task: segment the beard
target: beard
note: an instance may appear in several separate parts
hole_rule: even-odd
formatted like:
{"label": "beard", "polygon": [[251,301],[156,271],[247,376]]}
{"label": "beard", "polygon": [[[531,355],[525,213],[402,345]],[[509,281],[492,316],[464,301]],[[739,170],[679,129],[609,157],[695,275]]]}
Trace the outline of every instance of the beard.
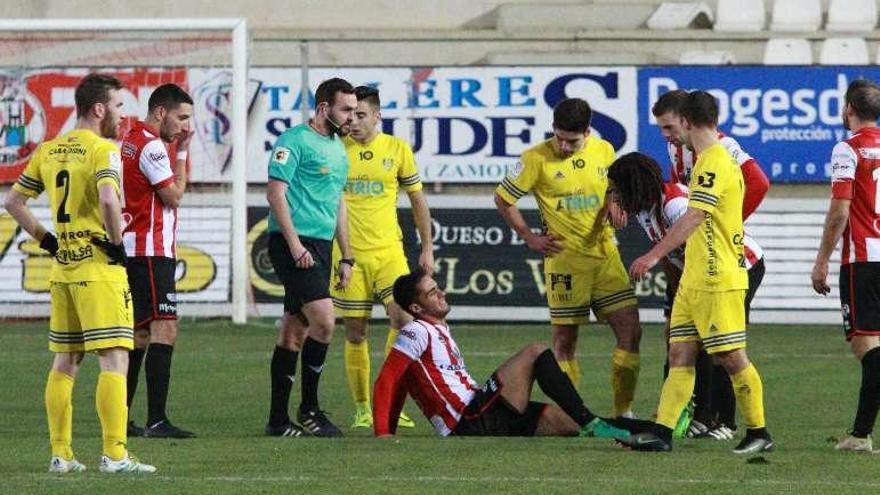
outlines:
{"label": "beard", "polygon": [[118,127],[119,121],[113,118],[111,114],[107,113],[101,121],[100,126],[101,136],[110,139],[116,139],[118,136]]}

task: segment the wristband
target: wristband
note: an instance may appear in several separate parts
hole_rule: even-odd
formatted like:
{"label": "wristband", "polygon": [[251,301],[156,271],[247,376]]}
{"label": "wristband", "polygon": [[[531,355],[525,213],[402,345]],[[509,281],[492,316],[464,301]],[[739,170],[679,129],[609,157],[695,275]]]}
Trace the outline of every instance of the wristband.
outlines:
{"label": "wristband", "polygon": [[295,259],[294,261],[297,262],[304,258],[305,255],[308,254],[308,250],[306,249],[304,249],[303,253],[296,258]]}
{"label": "wristband", "polygon": [[178,151],[177,154],[176,159],[179,160],[186,160],[188,157],[188,151]]}
{"label": "wristband", "polygon": [[340,265],[341,264],[347,264],[351,267],[355,267],[355,259],[353,258],[343,258],[339,260]]}

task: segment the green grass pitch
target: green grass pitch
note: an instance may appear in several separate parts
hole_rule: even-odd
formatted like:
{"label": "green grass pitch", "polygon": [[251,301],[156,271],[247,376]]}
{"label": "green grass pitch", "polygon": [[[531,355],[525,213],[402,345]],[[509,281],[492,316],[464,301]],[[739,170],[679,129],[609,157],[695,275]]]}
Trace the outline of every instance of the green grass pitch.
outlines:
{"label": "green grass pitch", "polygon": [[[129,449],[161,470],[154,476],[112,477],[96,472],[100,453],[99,426],[93,403],[97,361],[88,356],[76,384],[74,411],[74,449],[90,471],[58,477],[46,473],[49,454],[42,393],[50,360],[44,323],[5,323],[0,334],[0,418],[0,493],[130,494],[313,493],[481,493],[527,494],[614,493],[868,493],[880,488],[880,456],[835,452],[829,438],[843,434],[851,423],[861,374],[837,327],[754,326],[750,331],[749,351],[764,380],[768,425],[778,444],[777,451],[764,456],[769,463],[751,463],[730,453],[733,443],[704,440],[679,441],[670,455],[622,451],[606,440],[570,438],[542,439],[439,439],[410,402],[406,409],[420,420],[418,427],[392,440],[374,440],[367,431],[347,429],[353,409],[344,376],[340,329],[331,348],[322,384],[322,406],[345,431],[345,439],[269,438],[261,436],[268,408],[268,367],[276,332],[271,320],[261,320],[241,329],[223,321],[183,320],[175,357],[169,408],[172,421],[199,434],[195,440],[131,439]],[[472,376],[480,383],[506,358],[528,342],[549,340],[548,325],[452,325]],[[592,410],[607,415],[611,402],[608,377],[612,337],[606,326],[582,328],[579,348],[584,381],[579,388]],[[642,369],[635,409],[641,417],[650,417],[657,406],[664,350],[659,325],[646,325],[642,345]],[[376,325],[370,335],[375,378],[386,330]],[[143,380],[137,394],[133,418],[142,424],[146,413]],[[299,386],[297,382],[291,404],[298,404]]]}

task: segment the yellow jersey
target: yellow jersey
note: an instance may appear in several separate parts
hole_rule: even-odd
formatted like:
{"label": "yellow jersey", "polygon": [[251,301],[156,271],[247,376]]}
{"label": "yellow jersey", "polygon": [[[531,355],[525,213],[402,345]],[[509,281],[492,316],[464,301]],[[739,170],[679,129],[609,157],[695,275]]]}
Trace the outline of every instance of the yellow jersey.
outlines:
{"label": "yellow jersey", "polygon": [[98,185],[111,184],[118,193],[120,188],[121,157],[118,146],[109,140],[100,137],[91,130],[78,129],[41,144],[35,151],[33,156],[13,187],[17,191],[31,198],[38,197],[45,189],[48,195],[51,216],[59,247],[50,274],[50,281],[67,283],[89,281],[127,281],[125,268],[120,265],[110,265],[107,256],[96,246],[91,243],[91,237],[107,237],[99,205]]}
{"label": "yellow jersey", "polygon": [[588,256],[605,257],[604,243],[611,240],[612,232],[603,215],[599,214],[604,204],[608,184],[607,169],[615,159],[614,150],[610,143],[590,134],[581,150],[564,159],[556,155],[551,138],[525,151],[522,155],[519,171],[505,178],[495,191],[506,202],[512,204],[529,192],[533,193],[537,202],[543,225],[544,231],[562,238],[561,243],[564,249]]}
{"label": "yellow jersey", "polygon": [[687,239],[685,250],[685,264],[680,283],[681,288],[709,291],[720,291],[748,289],[748,280],[743,248],[743,238],[742,207],[744,191],[744,183],[739,165],[722,144],[718,143],[700,153],[693,170],[689,184],[690,192],[688,206],[704,211],[704,218],[698,229]]}
{"label": "yellow jersey", "polygon": [[402,235],[397,216],[397,197],[400,189],[410,192],[420,191],[422,187],[411,148],[405,141],[391,135],[380,133],[368,143],[362,144],[347,136],[344,141],[349,163],[347,181],[344,188],[344,198],[347,210],[350,244],[355,251],[389,247],[402,241]]}

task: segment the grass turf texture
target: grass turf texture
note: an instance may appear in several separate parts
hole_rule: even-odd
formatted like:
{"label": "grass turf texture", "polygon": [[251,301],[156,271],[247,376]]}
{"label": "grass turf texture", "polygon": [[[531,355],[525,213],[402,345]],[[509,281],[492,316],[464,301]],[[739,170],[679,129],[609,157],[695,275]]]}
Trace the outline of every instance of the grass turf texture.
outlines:
{"label": "grass turf texture", "polygon": [[[406,410],[419,420],[416,430],[406,430],[395,440],[374,440],[366,430],[349,430],[353,407],[344,377],[340,328],[330,351],[322,383],[322,406],[347,435],[344,439],[270,438],[262,436],[268,405],[268,367],[276,333],[272,321],[262,320],[240,329],[222,321],[184,320],[175,356],[169,407],[171,419],[182,427],[198,432],[195,440],[131,439],[129,448],[144,461],[155,463],[160,471],[154,476],[111,476],[99,474],[100,430],[93,404],[97,359],[87,356],[74,393],[74,450],[89,472],[59,476],[46,474],[49,455],[43,393],[50,356],[47,350],[45,323],[5,323],[1,333],[0,442],[0,493],[180,493],[436,493],[680,493],[689,489],[718,493],[863,493],[879,489],[878,456],[834,452],[829,437],[842,435],[853,419],[860,376],[859,366],[849,353],[838,327],[752,326],[749,351],[764,380],[768,424],[778,444],[777,452],[763,455],[770,463],[750,462],[729,452],[736,443],[707,440],[679,440],[670,455],[626,452],[601,439],[559,438],[505,439],[501,438],[439,439],[410,401]],[[454,325],[453,329],[471,373],[479,383],[525,343],[550,340],[548,325]],[[605,415],[611,407],[608,375],[613,338],[606,326],[593,326],[581,331],[579,350],[584,380],[580,389],[591,409]],[[661,382],[663,346],[659,325],[646,325],[642,345],[642,369],[635,410],[641,417],[650,417],[656,408]],[[375,326],[370,337],[374,379],[378,370],[386,327]],[[142,425],[145,418],[145,386],[142,380],[135,401],[133,419]],[[298,405],[299,381],[292,397],[292,408]]]}

